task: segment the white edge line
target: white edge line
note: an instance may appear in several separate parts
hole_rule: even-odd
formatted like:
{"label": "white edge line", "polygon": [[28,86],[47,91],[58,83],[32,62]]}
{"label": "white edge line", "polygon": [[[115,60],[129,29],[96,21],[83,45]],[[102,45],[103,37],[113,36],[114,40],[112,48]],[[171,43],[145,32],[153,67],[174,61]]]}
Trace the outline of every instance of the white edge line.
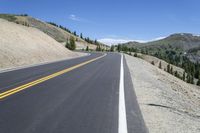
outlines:
{"label": "white edge line", "polygon": [[121,54],[121,64],[120,73],[120,77],[119,92],[119,110],[118,125],[118,133],[128,133],[127,129],[127,125],[126,112],[125,98],[124,89],[124,71],[123,58],[123,54]]}
{"label": "white edge line", "polygon": [[29,65],[19,66],[10,68],[2,69],[1,68],[0,73],[4,73],[12,71],[19,70],[27,68],[31,68],[34,67],[48,64],[55,63],[63,61],[67,61],[68,60],[80,58],[92,55],[89,53],[85,54],[87,55],[81,56],[80,56],[72,58],[64,59],[53,61],[47,61],[40,63]]}

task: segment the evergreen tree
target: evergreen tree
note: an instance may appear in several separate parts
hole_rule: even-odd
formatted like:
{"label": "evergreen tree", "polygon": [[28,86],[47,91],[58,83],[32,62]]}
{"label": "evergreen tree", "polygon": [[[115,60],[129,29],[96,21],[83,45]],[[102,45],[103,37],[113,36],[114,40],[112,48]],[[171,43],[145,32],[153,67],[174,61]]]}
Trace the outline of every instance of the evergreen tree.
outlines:
{"label": "evergreen tree", "polygon": [[87,51],[89,51],[89,47],[87,45],[86,50]]}
{"label": "evergreen tree", "polygon": [[171,65],[170,72],[172,75],[173,73],[173,67]]}
{"label": "evergreen tree", "polygon": [[182,80],[185,81],[185,70],[183,74]]}
{"label": "evergreen tree", "polygon": [[76,32],[75,30],[73,34],[76,36],[77,36]]}
{"label": "evergreen tree", "polygon": [[121,52],[122,48],[122,47],[119,43],[117,47],[118,52]]}
{"label": "evergreen tree", "polygon": [[200,79],[198,79],[197,84],[199,87],[200,85]]}
{"label": "evergreen tree", "polygon": [[179,78],[179,76],[177,71],[175,71],[174,76]]}
{"label": "evergreen tree", "polygon": [[75,50],[76,48],[76,46],[75,41],[73,37],[71,37],[70,40],[71,50]]}
{"label": "evergreen tree", "polygon": [[114,52],[114,45],[112,45],[110,51],[113,52]]}
{"label": "evergreen tree", "polygon": [[194,77],[197,79],[199,79],[199,74],[200,76],[199,69],[198,67],[195,71]]}
{"label": "evergreen tree", "polygon": [[162,65],[160,60],[159,67],[161,69],[162,69]]}
{"label": "evergreen tree", "polygon": [[195,76],[191,75],[190,82],[192,84],[194,84],[194,77]]}
{"label": "evergreen tree", "polygon": [[[137,53],[134,53],[134,57],[137,57]],[[154,62],[152,62],[152,65],[154,65]]]}
{"label": "evergreen tree", "polygon": [[96,51],[101,51],[101,47],[102,46],[98,45],[97,44]]}
{"label": "evergreen tree", "polygon": [[73,37],[71,37],[69,42],[67,41],[65,46],[67,46],[65,47],[71,50],[75,50],[76,48],[76,46],[75,41]]}
{"label": "evergreen tree", "polygon": [[188,73],[186,79],[187,77],[187,83],[190,83],[191,79],[190,75]]}
{"label": "evergreen tree", "polygon": [[168,64],[167,67],[167,72],[170,73],[170,64]]}
{"label": "evergreen tree", "polygon": [[82,40],[83,38],[83,36],[81,32],[80,37]]}
{"label": "evergreen tree", "polygon": [[98,45],[98,43],[96,39],[95,38],[94,44]]}

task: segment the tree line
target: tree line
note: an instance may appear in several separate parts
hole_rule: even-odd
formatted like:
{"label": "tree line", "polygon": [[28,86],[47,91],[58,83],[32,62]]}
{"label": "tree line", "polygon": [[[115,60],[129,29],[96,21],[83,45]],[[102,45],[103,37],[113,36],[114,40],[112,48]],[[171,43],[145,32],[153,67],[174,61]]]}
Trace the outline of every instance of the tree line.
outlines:
{"label": "tree line", "polygon": [[[195,84],[195,80],[193,79],[197,79],[198,80],[196,84],[200,86],[200,66],[199,62],[193,62],[187,57],[182,53],[181,52],[179,53],[173,50],[165,50],[164,52],[161,50],[156,50],[156,52],[151,52],[150,50],[143,48],[145,49],[139,49],[131,47],[128,47],[125,45],[118,44],[117,46],[114,46],[118,52],[122,51],[126,53],[128,53],[135,52],[134,56],[137,57],[137,52],[139,52],[143,54],[151,55],[163,60],[169,63],[167,66],[167,70],[164,70],[167,72],[179,78],[188,83]],[[181,75],[176,71],[173,70],[173,66],[171,66],[174,65],[183,69],[184,69],[183,75]],[[160,61],[159,66],[159,68],[162,68],[162,64]],[[150,62],[153,64],[154,66],[154,62]],[[171,65],[169,64],[173,64]]]}
{"label": "tree line", "polygon": [[93,40],[88,37],[84,37],[82,32],[81,34],[80,32],[80,35],[78,35],[76,31],[73,31],[73,32],[67,28],[61,25],[59,25],[53,22],[47,22],[47,23],[59,28],[63,29],[63,30],[68,32],[69,33],[73,34],[74,36],[79,37],[84,40],[88,43],[96,45],[100,45],[100,43],[96,40],[97,39]]}

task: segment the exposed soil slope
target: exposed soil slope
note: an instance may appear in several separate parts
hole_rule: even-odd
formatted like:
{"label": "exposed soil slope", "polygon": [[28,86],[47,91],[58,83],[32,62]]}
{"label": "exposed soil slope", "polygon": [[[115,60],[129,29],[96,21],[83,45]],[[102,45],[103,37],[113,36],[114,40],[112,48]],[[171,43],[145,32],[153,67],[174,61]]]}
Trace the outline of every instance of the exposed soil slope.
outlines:
{"label": "exposed soil slope", "polygon": [[5,68],[15,67],[18,66],[34,64],[49,61],[54,61],[54,60],[70,58],[75,57],[83,55],[79,53],[75,53],[67,49],[62,45],[49,36],[37,29],[30,27],[19,25],[8,21],[3,19],[0,19],[0,54],[0,69]]}
{"label": "exposed soil slope", "polygon": [[61,28],[42,21],[29,16],[23,16],[8,14],[0,14],[0,18],[6,19],[6,20],[17,23],[17,24],[24,25],[28,27],[31,27],[36,28],[50,36],[54,39],[59,42],[61,42],[65,44],[68,40],[69,42],[70,37],[73,37],[76,41],[77,44],[78,42],[77,49],[86,49],[87,45],[90,49],[96,49],[96,45],[87,43],[87,42],[79,37],[75,36],[74,35],[70,33],[65,30],[61,29]]}

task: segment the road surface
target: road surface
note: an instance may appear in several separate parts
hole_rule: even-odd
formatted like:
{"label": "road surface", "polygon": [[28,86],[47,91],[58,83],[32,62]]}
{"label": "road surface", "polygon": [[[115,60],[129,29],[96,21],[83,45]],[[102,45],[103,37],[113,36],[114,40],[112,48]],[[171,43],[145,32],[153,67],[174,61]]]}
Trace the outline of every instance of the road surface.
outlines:
{"label": "road surface", "polygon": [[3,133],[143,133],[147,132],[138,104],[136,98],[128,68],[125,59],[123,59],[121,54],[115,53],[101,54],[103,53],[94,53],[89,56],[68,60],[37,66],[6,72],[0,73],[0,132]]}

